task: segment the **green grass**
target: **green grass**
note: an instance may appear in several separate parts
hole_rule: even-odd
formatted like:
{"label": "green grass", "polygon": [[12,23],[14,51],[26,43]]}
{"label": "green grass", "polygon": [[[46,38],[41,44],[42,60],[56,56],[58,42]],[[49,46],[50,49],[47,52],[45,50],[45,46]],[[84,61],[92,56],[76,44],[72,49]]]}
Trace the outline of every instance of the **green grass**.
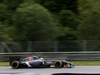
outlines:
{"label": "green grass", "polygon": [[87,65],[85,66],[90,65],[97,66],[95,65],[100,66],[100,61],[69,61],[76,65],[80,66],[83,65]]}
{"label": "green grass", "polygon": [[[72,63],[79,66],[84,65],[84,66],[87,65],[85,66],[90,65],[97,66],[95,65],[100,66],[100,61],[69,61]],[[0,66],[9,66],[9,62],[0,62]]]}
{"label": "green grass", "polygon": [[0,66],[9,66],[9,62],[0,62]]}

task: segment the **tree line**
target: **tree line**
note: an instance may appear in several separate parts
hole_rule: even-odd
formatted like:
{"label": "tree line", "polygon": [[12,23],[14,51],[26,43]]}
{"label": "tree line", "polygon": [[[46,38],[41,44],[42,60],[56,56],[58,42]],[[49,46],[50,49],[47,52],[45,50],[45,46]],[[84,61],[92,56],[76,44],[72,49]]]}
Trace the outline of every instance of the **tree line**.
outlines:
{"label": "tree line", "polygon": [[100,20],[99,22],[100,16],[100,11],[99,5],[100,1],[96,0],[9,0],[11,1],[5,0],[0,0],[0,41],[8,41],[6,42],[14,41],[47,41],[58,40],[62,41],[67,40],[99,40],[100,38]]}

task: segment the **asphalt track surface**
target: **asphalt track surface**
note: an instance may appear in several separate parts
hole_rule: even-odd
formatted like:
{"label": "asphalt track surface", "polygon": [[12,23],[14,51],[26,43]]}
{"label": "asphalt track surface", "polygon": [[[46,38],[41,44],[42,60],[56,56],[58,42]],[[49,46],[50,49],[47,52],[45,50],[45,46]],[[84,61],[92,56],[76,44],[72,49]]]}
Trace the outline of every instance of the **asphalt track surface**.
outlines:
{"label": "asphalt track surface", "polygon": [[10,67],[0,67],[0,73],[6,73],[10,72],[8,73],[12,72],[16,73],[21,72],[38,72],[39,74],[40,75],[51,75],[55,73],[87,73],[85,74],[89,73],[92,74],[97,73],[95,74],[100,74],[100,66],[76,66],[73,68],[59,68],[61,69],[55,68],[30,68],[26,69],[28,68],[24,69],[13,69]]}

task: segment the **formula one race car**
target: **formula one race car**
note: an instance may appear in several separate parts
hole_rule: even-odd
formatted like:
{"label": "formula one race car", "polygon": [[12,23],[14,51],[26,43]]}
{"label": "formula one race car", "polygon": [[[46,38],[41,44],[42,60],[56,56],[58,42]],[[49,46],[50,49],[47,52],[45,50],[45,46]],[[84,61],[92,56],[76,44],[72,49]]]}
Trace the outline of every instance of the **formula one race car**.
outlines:
{"label": "formula one race car", "polygon": [[51,59],[47,60],[42,58],[40,58],[37,56],[29,56],[31,57],[27,57],[23,59],[20,59],[20,57],[10,57],[10,65],[13,69],[22,68],[38,68],[36,67],[44,68],[48,68],[52,66],[56,68],[66,67],[69,68],[73,68],[74,66],[75,65],[71,63],[64,60],[59,60],[61,59],[55,60],[49,60]]}

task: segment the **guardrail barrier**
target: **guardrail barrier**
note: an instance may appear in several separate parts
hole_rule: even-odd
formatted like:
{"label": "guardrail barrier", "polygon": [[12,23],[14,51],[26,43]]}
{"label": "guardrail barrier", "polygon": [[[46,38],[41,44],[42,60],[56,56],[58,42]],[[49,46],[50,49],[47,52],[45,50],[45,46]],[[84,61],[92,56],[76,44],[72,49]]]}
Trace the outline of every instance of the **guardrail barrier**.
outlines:
{"label": "guardrail barrier", "polygon": [[52,59],[59,58],[60,59],[64,59],[70,61],[99,61],[100,59],[100,52],[20,52],[18,53],[0,53],[0,61],[9,61],[9,57],[12,56],[21,56],[22,58],[25,57],[29,56],[36,55],[40,56],[46,59],[49,59],[47,58]]}

